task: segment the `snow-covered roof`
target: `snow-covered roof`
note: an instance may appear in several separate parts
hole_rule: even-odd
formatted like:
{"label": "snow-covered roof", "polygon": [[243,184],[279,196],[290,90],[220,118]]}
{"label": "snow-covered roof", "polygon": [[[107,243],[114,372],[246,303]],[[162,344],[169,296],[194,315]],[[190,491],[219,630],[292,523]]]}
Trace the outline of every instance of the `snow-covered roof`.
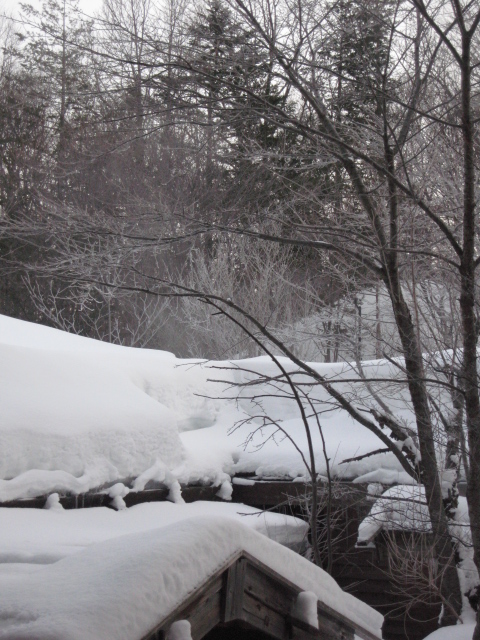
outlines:
{"label": "snow-covered roof", "polygon": [[413,531],[427,533],[431,531],[431,523],[423,486],[412,486],[398,485],[388,489],[375,499],[369,514],[360,524],[358,534],[358,544],[365,544],[374,539],[382,530],[391,531]]}
{"label": "snow-covered roof", "polygon": [[[358,544],[363,545],[371,541],[382,531],[398,531],[424,533],[431,533],[432,527],[424,487],[420,485],[398,485],[389,488],[374,499],[368,516],[359,524],[358,539]],[[470,530],[470,523],[466,498],[459,496],[454,518],[450,525],[451,533],[465,547],[471,547]],[[375,486],[372,484],[372,493],[374,493]]]}
{"label": "snow-covered roof", "polygon": [[326,605],[380,638],[383,616],[341,589],[329,575],[302,557],[241,524],[230,519],[199,517],[158,529],[125,535],[89,546],[52,564],[31,566],[26,572],[17,571],[1,575],[0,639],[69,640],[137,640],[153,629],[209,578],[244,551],[305,591],[311,591]]}
{"label": "snow-covered roof", "polygon": [[263,512],[247,505],[229,502],[198,501],[190,504],[176,504],[169,502],[148,502],[118,511],[104,507],[64,510],[58,502],[49,499],[49,508],[43,509],[15,508],[0,508],[0,573],[18,570],[19,566],[51,564],[96,544],[122,536],[144,532],[176,524],[197,516],[230,518],[238,523],[248,527],[289,548],[299,549],[305,545],[308,527],[304,520],[283,514],[271,512]]}
{"label": "snow-covered roof", "polygon": [[[172,486],[176,483],[225,484],[234,474],[251,473],[259,477],[293,478],[306,477],[306,468],[298,451],[286,435],[307,455],[307,442],[304,426],[294,401],[285,395],[285,388],[271,383],[249,384],[264,375],[276,377],[277,366],[267,357],[234,362],[207,362],[178,359],[166,352],[115,346],[0,315],[0,390],[2,410],[0,414],[0,502],[60,491],[78,494],[123,480],[132,490],[141,490],[150,479]],[[377,437],[354,421],[345,411],[334,406],[324,389],[317,387],[310,392],[320,419],[332,473],[338,477],[360,480],[365,479],[388,483],[410,481],[392,453],[383,453],[345,464],[341,462],[383,447]],[[324,376],[337,380],[337,387],[348,394],[353,392],[350,382],[339,382],[356,376],[349,364],[312,364]],[[326,474],[325,457],[316,419],[312,417],[311,422],[317,469],[320,474]],[[363,364],[371,377],[390,378],[392,363],[380,361]],[[390,400],[398,418],[412,419],[408,404],[402,396]],[[282,365],[293,371],[292,363],[282,358]]]}

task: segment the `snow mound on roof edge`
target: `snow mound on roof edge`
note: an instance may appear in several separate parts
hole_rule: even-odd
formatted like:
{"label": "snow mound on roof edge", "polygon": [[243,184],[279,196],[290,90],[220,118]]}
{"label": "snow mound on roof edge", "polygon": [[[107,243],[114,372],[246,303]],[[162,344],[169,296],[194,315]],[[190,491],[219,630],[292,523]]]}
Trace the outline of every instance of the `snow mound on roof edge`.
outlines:
{"label": "snow mound on roof edge", "polygon": [[[13,478],[31,470],[65,472],[78,479],[93,470],[91,481],[80,483],[81,486],[106,482],[139,474],[159,458],[170,465],[179,464],[184,456],[174,412],[138,387],[127,370],[108,362],[96,353],[77,351],[71,352],[46,350],[0,344],[0,356],[2,363],[0,374],[1,413],[0,418],[0,477],[6,479]],[[0,491],[1,499],[8,499],[8,485],[3,482]]]}
{"label": "snow mound on roof edge", "polygon": [[118,349],[118,346],[63,331],[50,327],[14,318],[8,316],[0,315],[0,343],[18,346],[49,349],[90,350],[107,350]]}
{"label": "snow mound on roof edge", "polygon": [[[214,424],[217,405],[206,397],[205,388],[207,375],[198,362],[186,361],[180,362],[169,352],[128,348],[104,343],[0,315],[0,404],[0,502],[59,491],[77,494],[120,480],[135,478],[156,465],[169,471],[185,462],[185,451],[179,436],[180,431]],[[224,479],[217,469],[211,480]]]}
{"label": "snow mound on roof edge", "polygon": [[380,638],[383,616],[341,589],[329,575],[302,557],[240,524],[228,519],[198,517],[162,529],[124,536],[98,544],[27,575],[7,576],[3,582],[7,586],[0,605],[0,639],[21,640],[31,639],[42,640],[133,640],[142,637],[162,621],[187,597],[240,552],[247,552],[295,584],[303,591],[312,591],[323,602]]}

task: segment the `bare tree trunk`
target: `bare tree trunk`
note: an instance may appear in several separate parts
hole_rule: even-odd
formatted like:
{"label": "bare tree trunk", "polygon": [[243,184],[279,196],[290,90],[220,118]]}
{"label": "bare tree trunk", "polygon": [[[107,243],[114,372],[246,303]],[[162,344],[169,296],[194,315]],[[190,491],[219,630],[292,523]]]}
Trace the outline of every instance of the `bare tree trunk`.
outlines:
{"label": "bare tree trunk", "polygon": [[62,15],[61,52],[60,85],[60,110],[58,124],[58,128],[57,163],[58,174],[57,179],[57,193],[60,200],[63,200],[65,196],[65,161],[67,140],[66,123],[66,103],[67,81],[66,58],[66,45],[67,41],[66,26],[66,0],[63,0]]}
{"label": "bare tree trunk", "polygon": [[435,443],[421,348],[418,338],[418,334],[409,309],[403,295],[398,269],[398,211],[397,188],[393,178],[395,171],[394,156],[389,144],[387,131],[385,127],[384,142],[386,162],[389,170],[388,184],[390,209],[389,213],[390,227],[389,247],[385,254],[386,285],[390,296],[404,356],[410,394],[416,418],[421,459],[419,465],[432,525],[432,530],[436,556],[441,566],[445,567],[440,588],[443,597],[450,606],[445,608],[442,624],[456,624],[455,613],[459,615],[462,607],[460,584],[455,564],[453,547],[444,506],[435,447]]}
{"label": "bare tree trunk", "polygon": [[[436,556],[440,565],[445,568],[441,589],[444,599],[449,602],[453,611],[460,615],[462,604],[460,586],[454,560],[454,550],[448,528],[448,522],[445,512],[436,455],[431,415],[425,383],[425,375],[421,352],[418,343],[414,324],[398,283],[394,283],[391,290],[392,304],[405,358],[405,367],[407,371],[409,389],[416,417],[419,438],[421,478],[425,488],[425,493],[430,515]],[[446,610],[441,624],[455,624],[457,619],[451,612]]]}
{"label": "bare tree trunk", "polygon": [[[471,95],[471,57],[470,53],[472,32],[467,32],[464,26],[462,33],[461,85],[462,99],[462,121],[464,170],[463,253],[461,263],[461,288],[460,303],[463,331],[464,360],[463,365],[463,386],[465,398],[469,451],[469,469],[467,481],[467,497],[471,526],[475,565],[480,568],[480,407],[478,379],[477,356],[478,325],[475,313],[475,242],[476,234],[475,207],[474,125],[472,116]],[[480,607],[477,613],[477,624],[474,635],[474,640],[480,640]],[[480,18],[480,11],[477,17],[477,25]]]}
{"label": "bare tree trunk", "polygon": [[376,320],[375,343],[375,351],[376,359],[380,359],[382,356],[381,342],[382,338],[381,327],[379,298],[380,286],[377,281],[375,290],[376,298],[375,302],[376,304]]}

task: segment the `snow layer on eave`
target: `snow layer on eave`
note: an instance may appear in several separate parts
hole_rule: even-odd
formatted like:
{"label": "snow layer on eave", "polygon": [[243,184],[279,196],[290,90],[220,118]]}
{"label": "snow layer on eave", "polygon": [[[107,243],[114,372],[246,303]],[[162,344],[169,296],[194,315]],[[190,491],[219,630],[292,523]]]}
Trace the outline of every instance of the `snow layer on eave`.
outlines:
{"label": "snow layer on eave", "polygon": [[[163,476],[186,458],[179,435],[180,430],[214,423],[216,405],[204,398],[206,374],[200,367],[183,368],[172,354],[160,351],[125,348],[88,339],[38,325],[0,316],[0,356],[2,363],[0,374],[0,502],[58,491],[78,494],[107,483],[137,477],[150,468],[162,469]],[[220,473],[218,483],[225,479]]]}
{"label": "snow layer on eave", "polygon": [[0,608],[0,638],[12,640],[32,639],[41,640],[136,640],[151,630],[173,611],[211,576],[227,564],[241,551],[247,552],[295,584],[303,591],[313,591],[321,601],[381,638],[383,616],[341,589],[329,575],[302,557],[242,525],[223,518],[195,518],[162,529],[124,536],[94,546],[27,575],[13,575],[4,578]]}
{"label": "snow layer on eave", "polygon": [[[40,471],[63,471],[79,479],[85,474],[91,476],[84,481],[84,486],[139,474],[159,458],[174,466],[181,461],[183,453],[174,412],[144,392],[121,367],[121,363],[107,362],[101,353],[76,351],[51,351],[0,344],[2,367],[0,374],[1,409],[0,422],[0,477],[7,480],[32,469]],[[14,492],[9,496],[8,486],[0,482],[0,494],[3,500],[16,497]],[[38,475],[37,484],[42,482],[42,474]],[[160,358],[158,364],[169,365]],[[72,478],[73,491],[77,488]]]}

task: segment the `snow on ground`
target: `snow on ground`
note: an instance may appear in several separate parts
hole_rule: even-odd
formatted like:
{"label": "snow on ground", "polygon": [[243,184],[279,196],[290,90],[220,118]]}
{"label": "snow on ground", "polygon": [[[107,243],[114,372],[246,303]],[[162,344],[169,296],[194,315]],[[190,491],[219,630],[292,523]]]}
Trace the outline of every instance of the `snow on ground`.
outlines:
{"label": "snow on ground", "polygon": [[456,626],[449,626],[441,628],[428,635],[424,640],[472,640],[473,634],[475,627],[475,623],[470,623],[468,624],[460,624]]}
{"label": "snow on ground", "polygon": [[81,551],[92,545],[127,534],[137,533],[171,525],[196,516],[228,517],[290,548],[299,549],[306,540],[308,526],[303,520],[277,513],[263,512],[242,504],[198,501],[190,504],[175,504],[168,502],[143,503],[121,511],[105,508],[93,508],[73,510],[65,510],[61,507],[46,509],[10,508],[0,509],[0,575],[18,570],[18,563],[34,565],[50,564],[70,555]]}
{"label": "snow on ground", "polygon": [[156,529],[121,536],[91,545],[52,564],[38,565],[32,571],[7,573],[0,577],[0,639],[69,640],[128,640],[141,637],[158,624],[198,587],[244,550],[295,584],[303,591],[313,592],[321,601],[372,632],[380,638],[383,616],[341,589],[329,575],[299,555],[231,519],[212,517],[197,517]]}
{"label": "snow on ground", "polygon": [[[302,478],[308,473],[294,440],[308,462],[307,440],[298,409],[285,388],[274,381],[279,368],[267,357],[229,363],[181,360],[166,352],[115,346],[0,315],[0,356],[3,365],[0,374],[0,502],[61,491],[76,494],[121,481],[138,491],[151,479],[174,487],[175,482],[213,484],[222,488],[222,495],[228,497],[227,483],[233,474],[250,473],[259,477]],[[334,476],[388,483],[410,481],[391,452],[345,464],[341,461],[381,448],[380,440],[333,405],[323,387],[305,388],[317,412]],[[312,365],[346,394],[359,393],[368,404],[368,391],[354,381],[358,376],[349,364]],[[400,419],[412,420],[405,398],[386,381],[381,393]],[[310,417],[318,473],[326,474],[325,456],[316,418]],[[369,377],[390,378],[393,364],[379,361],[363,364]],[[281,358],[282,365],[293,372],[293,364]],[[271,381],[257,382],[264,376],[271,376]]]}

